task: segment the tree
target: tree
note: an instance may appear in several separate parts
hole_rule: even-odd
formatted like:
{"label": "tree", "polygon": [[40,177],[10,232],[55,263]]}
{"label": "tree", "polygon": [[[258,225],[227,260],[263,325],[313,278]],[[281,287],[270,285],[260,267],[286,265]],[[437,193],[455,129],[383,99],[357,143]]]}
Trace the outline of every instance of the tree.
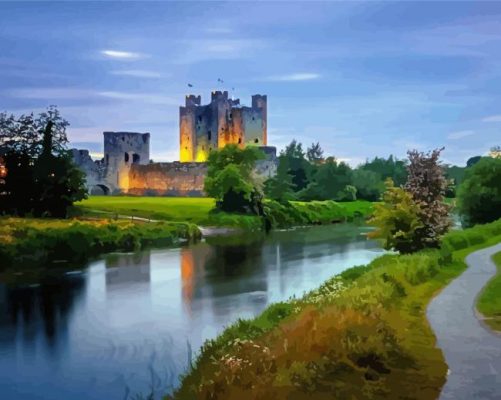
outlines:
{"label": "tree", "polygon": [[12,151],[21,154],[26,154],[30,157],[35,158],[39,156],[43,149],[43,140],[45,128],[49,122],[52,124],[52,145],[51,152],[55,154],[61,154],[65,152],[67,143],[66,128],[70,125],[67,121],[63,119],[56,106],[51,106],[44,112],[35,117],[33,113],[26,115],[22,115],[17,118],[13,114],[0,113],[0,148],[7,152]]}
{"label": "tree", "polygon": [[483,156],[475,156],[468,159],[466,164],[467,168],[474,166],[475,164],[479,162],[482,157]]}
{"label": "tree", "polygon": [[395,187],[390,177],[385,181],[386,189],[383,195],[383,202],[375,205],[373,216],[368,222],[377,229],[368,233],[368,238],[382,239],[384,248],[388,250],[394,249],[402,253],[410,253],[420,249],[420,244],[416,243],[417,231],[423,227],[419,217],[421,210],[413,199],[411,194],[400,187]]}
{"label": "tree", "polygon": [[7,173],[0,188],[1,197],[0,204],[0,213],[20,215],[32,214],[38,216],[65,217],[69,206],[75,201],[85,198],[84,174],[74,165],[70,154],[66,149],[67,140],[65,131],[68,124],[60,115],[57,109],[50,107],[46,112],[39,114],[36,118],[33,114],[21,115],[18,119],[12,115],[0,114],[0,145],[5,153],[4,157]]}
{"label": "tree", "polygon": [[242,149],[235,145],[230,144],[219,150],[210,152],[207,163],[207,176],[204,183],[204,189],[208,196],[214,197],[218,208],[224,211],[249,213],[258,215],[262,214],[262,191],[259,183],[253,172],[257,160],[264,158],[264,153],[255,147],[249,146]]}
{"label": "tree", "polygon": [[467,170],[465,179],[458,190],[459,210],[465,225],[469,226],[480,223],[487,223],[495,220],[501,218],[501,159],[484,157],[473,166]]}
{"label": "tree", "polygon": [[379,174],[370,170],[366,170],[361,168],[358,168],[353,171],[352,178],[352,183],[355,187],[357,191],[357,198],[372,201],[380,201],[381,196],[385,189],[385,185]]}
{"label": "tree", "polygon": [[344,162],[339,163],[332,157],[328,157],[323,164],[317,166],[316,171],[312,177],[312,180],[304,190],[299,193],[300,198],[304,200],[346,200],[347,198],[345,190],[346,186],[351,185],[351,168]]}
{"label": "tree", "polygon": [[443,149],[436,149],[431,152],[425,153],[416,150],[408,151],[409,160],[407,181],[404,187],[407,192],[410,193],[414,201],[420,209],[419,218],[422,226],[416,230],[416,248],[434,247],[438,247],[442,236],[449,230],[451,223],[449,216],[450,207],[444,203],[444,195],[448,185],[447,179],[445,178],[444,169],[439,160],[440,154]]}
{"label": "tree", "polygon": [[385,181],[387,178],[391,178],[395,185],[398,186],[403,185],[406,181],[407,177],[407,173],[406,166],[405,162],[397,159],[390,155],[391,156],[387,159],[376,157],[371,161],[367,161],[366,163],[360,166],[360,170],[361,169],[374,172],[380,175],[381,181]]}
{"label": "tree", "polygon": [[315,143],[311,143],[313,144],[307,149],[306,156],[309,162],[314,164],[318,164],[323,162],[324,161],[323,154],[324,153],[321,147],[320,146],[319,142]]}
{"label": "tree", "polygon": [[387,188],[383,196],[383,203],[375,207],[374,217],[369,222],[378,228],[371,236],[383,239],[386,247],[395,249],[404,253],[414,252],[429,247],[438,247],[441,239],[450,227],[449,208],[444,202],[444,195],[448,182],[444,175],[443,168],[439,161],[441,149],[424,154],[415,150],[408,152],[409,161],[408,168],[408,176],[406,184],[400,188],[396,188],[391,180],[387,180]]}
{"label": "tree", "polygon": [[280,162],[284,162],[284,166],[292,178],[292,182],[295,191],[299,191],[303,189],[308,185],[311,169],[310,165],[306,159],[301,143],[299,143],[294,139],[280,154],[281,157]]}
{"label": "tree", "polygon": [[285,162],[283,162],[283,156],[279,156],[279,160],[277,170],[277,172],[275,176],[265,181],[264,187],[264,191],[265,195],[269,198],[283,203],[289,200],[292,200],[296,197],[293,190],[294,186],[292,182],[292,177],[289,173]]}

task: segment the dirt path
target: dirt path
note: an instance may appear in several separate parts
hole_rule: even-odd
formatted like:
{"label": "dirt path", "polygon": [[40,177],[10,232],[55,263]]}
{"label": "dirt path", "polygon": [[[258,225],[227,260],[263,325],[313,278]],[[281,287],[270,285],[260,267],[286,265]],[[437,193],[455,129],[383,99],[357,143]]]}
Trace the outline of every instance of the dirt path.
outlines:
{"label": "dirt path", "polygon": [[442,350],[450,370],[447,382],[442,391],[440,399],[469,399],[501,399],[501,335],[494,333],[482,322],[478,318],[475,307],[476,298],[489,279],[496,274],[496,266],[490,257],[501,250],[501,243],[492,247],[472,253],[466,259],[468,269],[443,290],[430,304],[427,311],[427,317],[437,337],[438,345]]}

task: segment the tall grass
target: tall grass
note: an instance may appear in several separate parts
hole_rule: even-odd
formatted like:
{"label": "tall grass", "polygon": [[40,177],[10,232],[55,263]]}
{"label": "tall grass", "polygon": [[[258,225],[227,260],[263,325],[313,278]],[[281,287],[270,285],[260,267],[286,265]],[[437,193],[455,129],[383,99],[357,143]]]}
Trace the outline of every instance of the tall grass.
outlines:
{"label": "tall grass", "polygon": [[195,240],[200,238],[200,232],[196,226],[188,223],[134,223],[130,221],[113,221],[109,220],[91,221],[34,219],[20,218],[0,218],[0,269],[12,266],[20,267],[24,265],[35,266],[56,261],[65,261],[80,262],[101,253],[119,250],[124,251],[132,251],[148,246],[163,246],[176,244],[181,240]]}
{"label": "tall grass", "polygon": [[355,267],[333,278],[317,289],[299,298],[272,305],[255,319],[237,321],[216,338],[204,344],[191,372],[184,376],[181,385],[171,398],[180,399],[296,399],[401,398],[430,399],[437,398],[445,379],[447,368],[425,316],[426,306],[432,296],[465,268],[463,258],[469,251],[501,239],[501,220],[494,223],[448,234],[444,239],[442,248],[408,255],[384,255],[366,266]]}

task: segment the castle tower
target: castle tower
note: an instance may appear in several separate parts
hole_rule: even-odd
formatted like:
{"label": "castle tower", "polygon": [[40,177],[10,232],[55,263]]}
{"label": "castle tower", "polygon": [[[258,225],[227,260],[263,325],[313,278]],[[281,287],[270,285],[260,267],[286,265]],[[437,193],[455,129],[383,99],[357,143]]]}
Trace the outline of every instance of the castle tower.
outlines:
{"label": "castle tower", "polygon": [[202,162],[206,161],[210,151],[223,147],[227,144],[236,144],[242,147],[248,145],[265,146],[267,142],[267,97],[262,95],[252,95],[252,107],[241,106],[239,100],[229,99],[227,91],[212,91],[211,96],[211,102],[206,105],[201,105],[201,97],[192,95],[186,96],[186,103],[184,107],[180,107],[180,162]]}
{"label": "castle tower", "polygon": [[144,165],[149,163],[150,158],[149,154],[150,138],[150,133],[122,132],[103,132],[104,138],[104,161],[106,169],[106,181],[113,187],[122,191],[127,192],[129,185],[129,173],[130,167],[134,164],[139,164]]}

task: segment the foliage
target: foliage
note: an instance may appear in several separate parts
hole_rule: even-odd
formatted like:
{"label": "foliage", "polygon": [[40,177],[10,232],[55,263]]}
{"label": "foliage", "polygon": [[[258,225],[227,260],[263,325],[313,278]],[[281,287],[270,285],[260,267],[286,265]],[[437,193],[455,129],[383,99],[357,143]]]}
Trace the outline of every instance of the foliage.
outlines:
{"label": "foliage", "polygon": [[364,164],[360,166],[360,169],[367,171],[371,171],[377,174],[381,177],[381,181],[385,181],[386,179],[391,178],[394,183],[397,187],[402,185],[406,182],[407,178],[407,171],[405,162],[397,159],[390,155],[389,159],[385,159],[380,157],[376,157],[372,160],[368,161]]}
{"label": "foliage", "polygon": [[383,192],[384,192],[385,186],[379,174],[373,171],[361,168],[358,168],[353,171],[352,178],[352,185],[356,188],[357,192],[357,197],[361,199],[372,201],[379,201]]}
{"label": "foliage", "polygon": [[129,221],[117,221],[107,220],[93,221],[5,218],[0,218],[0,258],[2,262],[1,267],[5,268],[14,266],[18,268],[22,266],[37,266],[58,260],[64,260],[74,262],[80,262],[98,254],[117,250],[128,251],[137,250],[146,246],[170,245],[179,243],[179,239],[196,240],[200,238],[200,232],[194,225],[186,223],[169,223],[165,222],[140,224]]}
{"label": "foliage", "polygon": [[13,114],[0,113],[0,147],[6,152],[13,152],[19,154],[24,154],[34,159],[38,157],[43,151],[44,131],[50,121],[52,124],[52,135],[51,152],[57,155],[65,153],[67,143],[66,128],[70,125],[67,121],[63,119],[59,112],[55,106],[51,106],[45,111],[36,116],[32,113],[27,115],[22,115],[17,118]]}
{"label": "foliage", "polygon": [[281,202],[284,202],[295,199],[295,195],[293,190],[294,186],[292,182],[292,177],[288,170],[287,164],[284,160],[284,155],[278,156],[278,163],[277,172],[275,176],[265,181],[264,188],[264,192],[267,198]]}
{"label": "foliage", "polygon": [[457,196],[456,195],[457,189],[464,179],[467,168],[463,167],[455,166],[445,166],[445,175],[448,180],[448,186],[446,190],[445,196],[449,198],[453,198]]}
{"label": "foliage", "polygon": [[464,181],[458,190],[459,210],[465,225],[470,226],[479,223],[486,223],[501,218],[501,159],[485,157],[468,170]]}
{"label": "foliage", "polygon": [[395,187],[390,178],[386,182],[386,190],[383,195],[383,202],[375,205],[373,217],[369,220],[369,224],[375,226],[376,230],[368,234],[369,238],[383,239],[383,244],[385,249],[394,249],[402,253],[410,253],[420,249],[420,244],[416,242],[417,231],[423,226],[419,216],[421,211],[418,205],[413,199],[411,194],[403,189]]}
{"label": "foliage", "polygon": [[[272,398],[277,400],[295,398],[367,398],[376,399],[404,397],[410,393],[417,399],[437,398],[446,379],[447,368],[441,351],[435,345],[435,337],[425,319],[426,305],[435,293],[463,271],[466,266],[462,260],[473,248],[467,239],[459,251],[450,252],[447,258],[442,258],[442,251],[434,249],[407,255],[385,255],[362,267],[356,267],[328,280],[325,284],[300,298],[272,305],[256,318],[249,320],[239,320],[216,338],[204,344],[192,370],[184,376],[180,387],[170,399],[253,399]],[[491,225],[447,234],[444,243],[452,236],[484,237],[478,248],[492,241],[501,239],[501,220]]]}
{"label": "foliage", "polygon": [[324,161],[324,157],[323,155],[324,153],[321,147],[319,142],[315,143],[311,143],[313,144],[307,149],[306,156],[309,162],[313,164],[318,164],[323,162]]}
{"label": "foliage", "polygon": [[442,236],[449,230],[451,223],[449,216],[450,207],[444,202],[444,196],[448,183],[444,175],[444,170],[439,161],[440,154],[443,149],[437,149],[427,154],[413,150],[408,152],[409,160],[407,181],[405,185],[405,190],[411,194],[413,200],[419,208],[419,213],[418,213],[420,225],[413,234],[415,239],[412,252],[423,248],[438,247]]}
{"label": "foliage", "polygon": [[482,156],[475,156],[468,159],[466,165],[468,168],[473,166],[481,160]]}
{"label": "foliage", "polygon": [[65,217],[69,206],[75,201],[85,198],[84,175],[73,163],[70,155],[65,149],[67,141],[65,129],[69,125],[60,115],[57,109],[50,107],[47,112],[42,113],[36,118],[31,114],[27,116],[23,115],[17,119],[13,115],[0,114],[0,145],[5,152],[4,159],[6,166],[7,174],[0,186],[0,213],[24,216],[30,214],[38,216]]}
{"label": "foliage", "polygon": [[346,193],[345,188],[351,184],[351,169],[346,163],[342,162],[338,163],[333,157],[328,157],[323,164],[317,166],[316,170],[313,175],[311,181],[305,189],[299,193],[299,198],[303,200],[350,200]]}
{"label": "foliage", "polygon": [[261,187],[253,175],[253,171],[256,161],[264,157],[263,153],[255,147],[249,146],[242,149],[235,145],[228,145],[221,149],[210,153],[207,164],[208,171],[204,184],[204,190],[210,196],[215,198],[217,206],[223,211],[234,212],[240,212],[259,215],[262,215],[262,196]]}
{"label": "foliage", "polygon": [[305,157],[304,152],[302,148],[302,144],[297,142],[295,139],[281,152],[279,159],[281,163],[284,163],[284,168],[292,177],[292,182],[295,191],[299,191],[305,188],[308,183],[311,166]]}

